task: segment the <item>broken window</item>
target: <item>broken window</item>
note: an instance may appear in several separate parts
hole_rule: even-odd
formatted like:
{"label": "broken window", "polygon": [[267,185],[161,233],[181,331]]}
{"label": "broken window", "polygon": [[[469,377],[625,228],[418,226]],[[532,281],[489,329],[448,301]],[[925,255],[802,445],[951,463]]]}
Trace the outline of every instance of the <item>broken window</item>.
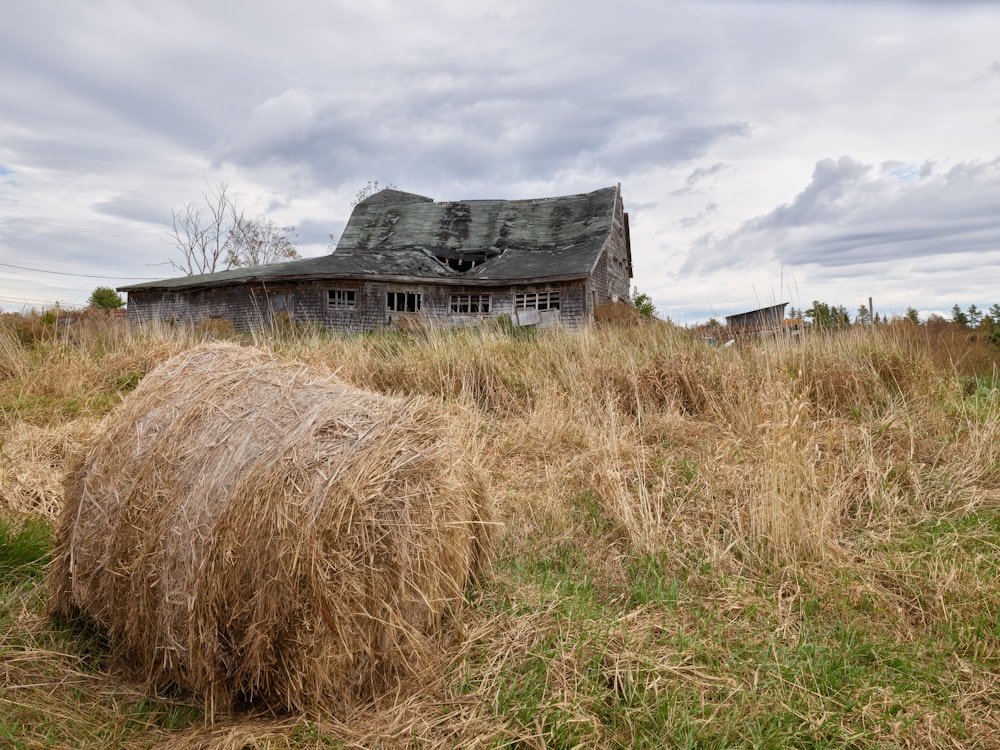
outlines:
{"label": "broken window", "polygon": [[459,272],[463,272],[474,269],[476,265],[475,261],[462,258],[449,258],[441,256],[436,256],[439,262],[447,266],[451,269]]}
{"label": "broken window", "polygon": [[338,288],[328,290],[328,309],[342,310],[345,309],[355,309],[357,305],[357,290],[351,289]]}
{"label": "broken window", "polygon": [[532,292],[515,294],[515,309],[535,309],[540,311],[560,309],[560,291],[545,291],[543,292]]}
{"label": "broken window", "polygon": [[462,273],[474,270],[489,260],[502,254],[503,250],[498,248],[488,248],[480,250],[471,251],[443,246],[431,248],[424,248],[426,253],[437,260],[441,265],[450,270]]}
{"label": "broken window", "polygon": [[391,312],[406,312],[410,313],[419,312],[421,307],[421,294],[410,292],[387,292],[387,310]]}
{"label": "broken window", "polygon": [[491,304],[491,295],[487,294],[467,294],[465,295],[451,295],[450,300],[450,309],[452,313],[489,313]]}

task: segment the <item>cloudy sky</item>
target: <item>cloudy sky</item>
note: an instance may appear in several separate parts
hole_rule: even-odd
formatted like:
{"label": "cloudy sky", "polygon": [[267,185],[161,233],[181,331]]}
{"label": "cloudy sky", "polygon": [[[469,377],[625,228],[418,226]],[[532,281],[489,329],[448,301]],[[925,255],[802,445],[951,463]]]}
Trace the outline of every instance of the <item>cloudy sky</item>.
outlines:
{"label": "cloudy sky", "polygon": [[5,4],[0,37],[0,307],[11,311],[38,304],[82,305],[94,288],[176,275],[165,262],[178,256],[166,237],[172,210],[224,181],[245,212],[297,227],[302,255],[328,253],[328,236],[341,234],[357,190],[370,179],[442,200],[539,197],[584,192],[620,182],[631,225],[635,285],[676,322],[691,323],[781,301],[805,308],[815,299],[856,309],[871,295],[882,312],[949,310],[953,304],[988,306],[1000,298],[1000,3],[978,2],[620,0],[616,2],[438,0],[129,2],[122,0]]}

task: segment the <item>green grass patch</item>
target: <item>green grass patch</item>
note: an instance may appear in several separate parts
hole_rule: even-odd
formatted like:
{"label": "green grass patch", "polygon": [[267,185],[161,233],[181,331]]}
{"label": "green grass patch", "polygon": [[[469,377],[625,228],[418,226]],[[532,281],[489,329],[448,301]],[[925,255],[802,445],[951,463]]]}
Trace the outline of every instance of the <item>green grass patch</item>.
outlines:
{"label": "green grass patch", "polygon": [[43,575],[45,565],[48,561],[52,544],[52,528],[50,523],[42,518],[32,517],[17,525],[9,519],[0,517],[0,586],[8,586],[28,580],[33,581],[38,580]]}
{"label": "green grass patch", "polygon": [[[498,579],[477,605],[491,612],[498,631],[472,651],[455,675],[460,695],[479,695],[495,718],[516,724],[515,734],[536,736],[549,747],[762,747],[867,748],[969,740],[968,716],[960,696],[976,689],[966,656],[955,651],[947,628],[930,627],[901,638],[886,603],[857,597],[857,571],[827,579],[746,580],[713,573],[710,565],[686,571],[672,567],[669,555],[638,555],[623,561],[625,590],[612,600],[595,594],[590,558],[571,544],[539,554],[506,559],[498,569]],[[951,536],[952,528],[935,523],[926,532],[939,540]],[[972,669],[986,675],[997,666],[984,657]],[[506,644],[500,671],[491,671],[500,643]],[[964,520],[958,527],[982,530],[984,522]],[[986,617],[963,622],[987,627]],[[974,638],[981,646],[988,633],[977,632]],[[965,551],[980,549],[981,539]]]}

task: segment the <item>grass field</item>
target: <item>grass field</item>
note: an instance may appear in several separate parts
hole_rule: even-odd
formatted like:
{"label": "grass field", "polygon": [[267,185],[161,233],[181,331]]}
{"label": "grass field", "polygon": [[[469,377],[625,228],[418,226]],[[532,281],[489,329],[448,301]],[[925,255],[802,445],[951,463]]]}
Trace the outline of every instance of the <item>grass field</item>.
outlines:
{"label": "grass field", "polygon": [[169,328],[127,329],[123,323],[95,319],[70,327],[5,323],[0,335],[0,747],[312,748],[317,747],[999,747],[1000,731],[1000,399],[996,349],[961,332],[892,325],[720,350],[664,324],[597,326],[576,335],[557,331],[515,335],[499,330],[433,331],[338,338],[313,330],[271,331],[241,338],[291,358],[331,365],[349,382],[381,393],[427,395],[475,420],[483,461],[492,479],[499,525],[491,582],[468,594],[468,604],[440,636],[448,648],[419,682],[345,716],[306,718],[239,714],[208,723],[198,704],[183,694],[148,696],[111,668],[101,633],[45,616],[45,574],[65,463],[101,425],[101,420],[158,362],[220,330]]}

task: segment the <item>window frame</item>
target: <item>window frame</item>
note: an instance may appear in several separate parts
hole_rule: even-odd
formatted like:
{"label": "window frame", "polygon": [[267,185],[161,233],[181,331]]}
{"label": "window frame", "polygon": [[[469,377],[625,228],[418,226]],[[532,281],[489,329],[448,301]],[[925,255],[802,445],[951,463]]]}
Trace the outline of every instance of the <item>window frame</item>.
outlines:
{"label": "window frame", "polygon": [[543,290],[545,291],[526,292],[514,293],[514,306],[515,310],[537,310],[541,312],[552,310],[560,310],[561,305],[560,290]]}
{"label": "window frame", "polygon": [[354,288],[341,287],[327,288],[327,311],[335,311],[352,310],[357,309],[358,289]]}
{"label": "window frame", "polygon": [[492,306],[492,294],[484,294],[477,293],[473,294],[454,294],[450,295],[449,304],[449,309],[452,314],[479,314],[477,315],[489,314]]}
{"label": "window frame", "polygon": [[[422,292],[394,291],[386,291],[386,311],[392,313],[415,314],[420,313],[422,305]],[[402,304],[401,308],[398,306]]]}

